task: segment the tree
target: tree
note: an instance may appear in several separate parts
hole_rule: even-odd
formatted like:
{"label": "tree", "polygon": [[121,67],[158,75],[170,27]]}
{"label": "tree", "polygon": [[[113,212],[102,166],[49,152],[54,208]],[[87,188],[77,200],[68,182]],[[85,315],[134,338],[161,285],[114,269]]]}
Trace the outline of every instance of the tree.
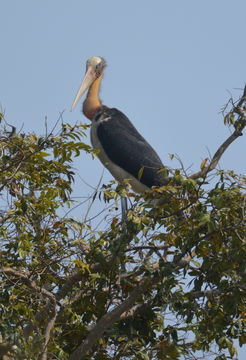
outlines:
{"label": "tree", "polygon": [[[182,167],[173,171],[168,184],[143,196],[134,195],[127,185],[113,182],[98,189],[93,195],[92,202],[97,196],[107,203],[121,196],[131,198],[133,204],[124,223],[115,211],[103,229],[94,228],[93,223],[70,216],[69,210],[65,215],[61,212],[73,203],[71,197],[74,179],[73,158],[87,153],[94,156],[95,151],[83,142],[87,126],[82,124],[73,127],[62,122],[60,132],[54,134],[55,130],[43,137],[32,134],[17,134],[14,128],[9,132],[3,117],[0,141],[1,157],[0,167],[1,211],[0,215],[1,251],[0,355],[4,359],[101,359],[194,359],[202,353],[208,353],[215,359],[237,358],[233,340],[238,339],[241,346],[246,342],[246,290],[245,193],[245,177],[237,175],[233,171],[215,170],[219,160],[229,145],[241,135],[246,123],[246,87],[242,96],[235,104],[231,98],[225,109],[231,107],[224,116],[225,124],[234,129],[233,133],[219,148],[212,159],[203,161],[199,172],[188,175]],[[150,199],[165,196],[165,203],[157,207],[150,207]]]}

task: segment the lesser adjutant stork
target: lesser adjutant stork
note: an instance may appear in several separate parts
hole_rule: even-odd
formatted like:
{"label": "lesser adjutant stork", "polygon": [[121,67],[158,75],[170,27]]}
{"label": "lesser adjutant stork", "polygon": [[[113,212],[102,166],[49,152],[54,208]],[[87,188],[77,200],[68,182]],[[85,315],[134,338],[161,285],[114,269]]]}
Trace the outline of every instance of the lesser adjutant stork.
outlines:
{"label": "lesser adjutant stork", "polygon": [[83,104],[83,114],[92,122],[91,131],[91,141],[94,148],[99,150],[98,157],[106,168],[110,171],[114,178],[120,182],[127,178],[135,192],[141,193],[147,190],[150,190],[152,186],[161,186],[167,182],[167,179],[160,170],[164,168],[162,162],[156,152],[147,141],[143,138],[130,121],[122,112],[115,108],[109,108],[101,103],[99,96],[100,85],[102,80],[103,72],[106,66],[106,61],[101,57],[92,57],[87,60],[86,67],[86,73],[74,101],[72,105],[73,110],[88,88],[88,92],[86,98]]}

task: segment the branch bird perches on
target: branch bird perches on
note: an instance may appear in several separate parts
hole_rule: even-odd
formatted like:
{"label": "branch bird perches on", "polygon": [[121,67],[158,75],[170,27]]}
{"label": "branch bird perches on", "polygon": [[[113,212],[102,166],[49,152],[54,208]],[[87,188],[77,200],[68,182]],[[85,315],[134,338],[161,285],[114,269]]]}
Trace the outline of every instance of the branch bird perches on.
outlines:
{"label": "branch bird perches on", "polygon": [[[157,277],[151,279],[153,280],[143,278],[125,300],[100,318],[88,335],[74,351],[69,358],[68,360],[81,359],[90,352],[95,343],[112,324],[120,320],[123,313],[130,311],[133,307],[137,298],[147,290],[151,289],[155,284]],[[207,174],[215,168],[223,154],[232,142],[236,140],[239,136],[243,135],[243,131],[246,125],[246,85],[243,94],[238,103],[230,112],[231,113],[239,114],[236,123],[234,124],[235,128],[234,132],[229,136],[217,150],[214,155],[209,164],[200,171],[191,175],[190,178],[194,179],[205,178]],[[197,292],[193,295],[197,297],[204,296],[210,297],[209,296],[216,294],[216,289],[206,292]],[[189,262],[195,255],[194,253],[193,256],[184,257],[176,266],[181,267],[185,266],[187,261]]]}

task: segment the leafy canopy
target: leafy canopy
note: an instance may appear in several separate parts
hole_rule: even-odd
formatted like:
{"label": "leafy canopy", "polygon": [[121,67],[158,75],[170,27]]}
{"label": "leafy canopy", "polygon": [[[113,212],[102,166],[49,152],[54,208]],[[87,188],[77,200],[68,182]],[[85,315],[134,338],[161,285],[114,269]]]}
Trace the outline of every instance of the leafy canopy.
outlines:
{"label": "leafy canopy", "polygon": [[[81,165],[86,152],[92,155],[96,152],[83,142],[87,126],[82,124],[74,126],[62,123],[60,132],[56,135],[52,133],[42,137],[32,134],[18,134],[6,131],[3,118],[0,138],[0,180],[1,200],[0,219],[1,265],[0,269],[1,291],[0,356],[17,359],[133,359],[193,359],[205,353],[216,359],[237,358],[234,342],[238,338],[240,346],[246,342],[246,298],[245,177],[237,175],[233,171],[213,170],[212,162],[203,161],[199,174],[188,176],[182,168],[174,171],[168,184],[143,197],[135,195],[125,184],[117,185],[115,181],[96,190],[92,197],[92,201],[99,197],[102,202],[113,204],[121,196],[130,198],[132,204],[126,221],[122,224],[118,210],[104,211],[106,221],[100,226],[95,226],[95,221],[76,217],[65,209],[74,204],[72,200],[75,175],[73,164],[74,158],[80,156]],[[225,115],[225,121],[233,127],[237,138],[245,125],[245,97]],[[165,201],[162,205],[153,207],[149,203],[153,197],[163,197]]]}

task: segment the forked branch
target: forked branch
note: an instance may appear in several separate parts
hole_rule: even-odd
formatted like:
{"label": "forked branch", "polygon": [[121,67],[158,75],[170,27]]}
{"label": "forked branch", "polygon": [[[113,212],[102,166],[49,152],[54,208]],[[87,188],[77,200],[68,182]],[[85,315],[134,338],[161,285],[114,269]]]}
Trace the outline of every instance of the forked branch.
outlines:
{"label": "forked branch", "polygon": [[35,291],[35,292],[40,293],[49,299],[52,303],[56,304],[56,299],[54,295],[46,289],[39,286],[25,274],[21,272],[16,270],[9,267],[2,267],[4,268],[0,268],[0,273],[2,273],[6,275],[11,275],[18,278],[24,284],[28,287]]}
{"label": "forked branch", "polygon": [[[129,297],[111,311],[107,313],[103,316],[101,318],[91,331],[87,337],[70,356],[68,360],[79,360],[83,358],[91,349],[96,342],[111,325],[125,317],[132,314],[138,306],[133,307],[138,298],[146,292],[146,290],[152,288],[163,277],[160,275],[155,275],[154,277],[144,278],[140,281],[139,285],[130,293]],[[186,266],[192,259],[195,253],[190,254],[183,259],[174,265],[178,268],[182,268]]]}
{"label": "forked branch", "polygon": [[78,360],[83,358],[102,335],[112,324],[120,320],[121,315],[125,312],[132,308],[135,302],[149,287],[154,280],[150,278],[144,278],[136,288],[132,292],[126,300],[122,302],[119,306],[116,307],[111,311],[107,313],[102,317],[91,331],[83,343],[79,345],[77,349],[73,352],[69,358],[69,360]]}

